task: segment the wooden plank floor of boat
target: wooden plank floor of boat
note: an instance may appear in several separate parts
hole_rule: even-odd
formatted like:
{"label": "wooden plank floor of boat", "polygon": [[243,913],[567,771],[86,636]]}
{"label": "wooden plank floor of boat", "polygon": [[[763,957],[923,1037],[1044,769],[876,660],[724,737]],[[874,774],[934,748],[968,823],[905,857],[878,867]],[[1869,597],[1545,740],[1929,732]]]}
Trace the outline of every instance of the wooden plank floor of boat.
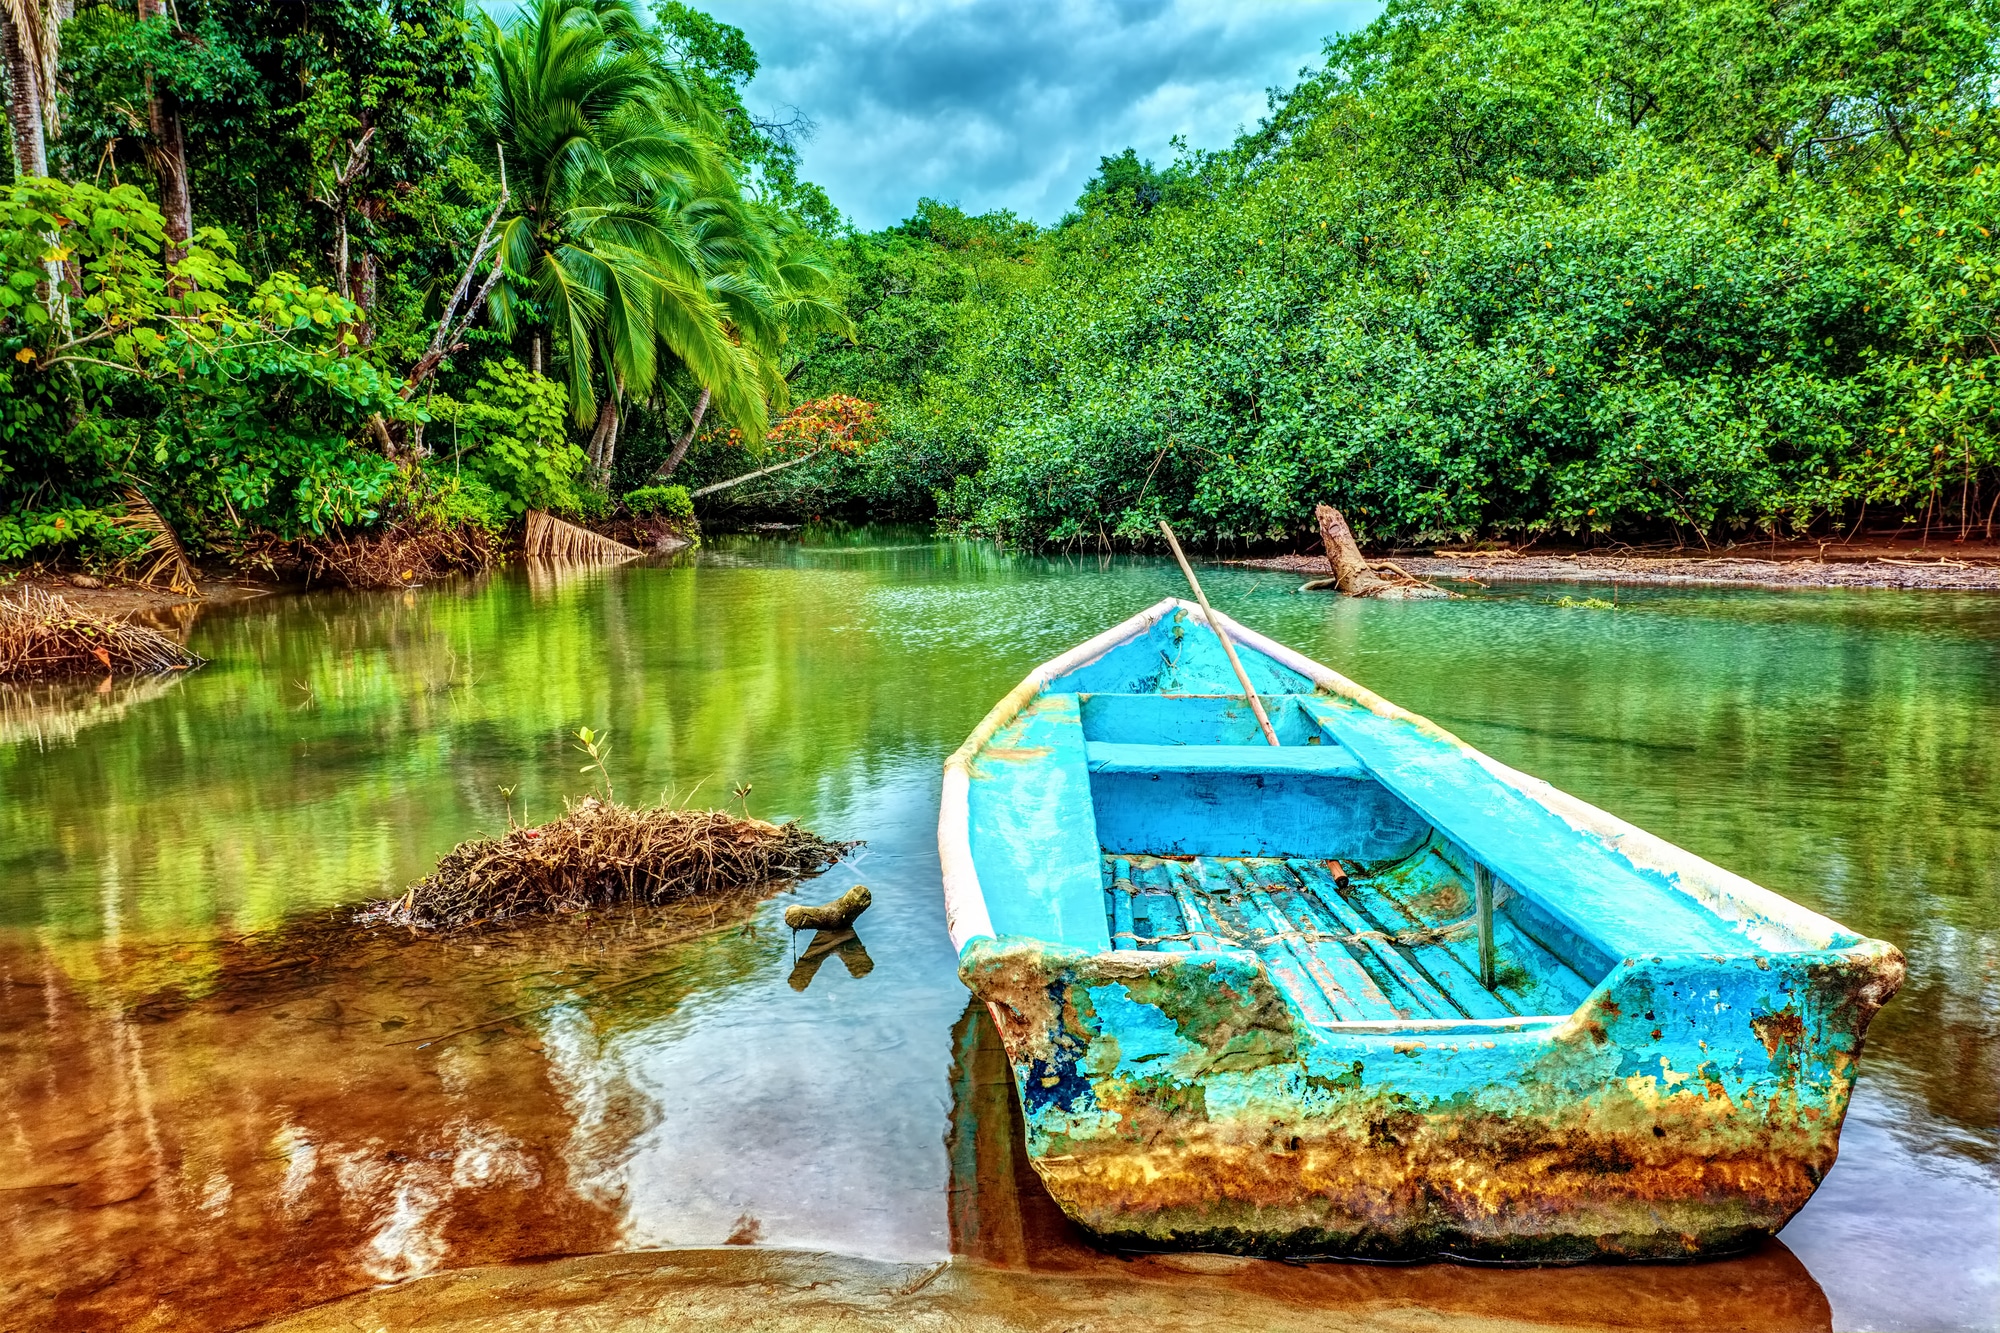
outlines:
{"label": "wooden plank floor of boat", "polygon": [[1503,916],[1495,915],[1496,951],[1502,963],[1492,992],[1479,983],[1475,933],[1467,916],[1444,921],[1419,918],[1393,882],[1356,874],[1341,888],[1330,864],[1298,859],[1211,857],[1166,858],[1108,853],[1103,856],[1107,920],[1114,948],[1166,952],[1222,948],[1248,948],[1258,953],[1274,981],[1308,1020],[1316,1023],[1410,1019],[1490,1018],[1570,1013],[1590,991],[1590,983]]}

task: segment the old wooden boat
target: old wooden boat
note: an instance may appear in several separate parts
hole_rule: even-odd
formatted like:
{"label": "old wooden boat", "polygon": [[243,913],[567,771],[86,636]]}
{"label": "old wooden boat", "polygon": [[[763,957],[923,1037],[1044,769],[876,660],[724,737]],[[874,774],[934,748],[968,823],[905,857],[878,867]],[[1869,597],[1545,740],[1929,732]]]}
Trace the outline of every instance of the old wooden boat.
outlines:
{"label": "old wooden boat", "polygon": [[[1867,1024],[1903,978],[1902,955],[1504,765],[1323,666],[1218,615],[1213,632],[1194,604],[1169,599],[1039,668],[995,708],[946,766],[940,832],[948,920],[964,980],[997,1021],[1025,1116],[1028,1154],[1053,1198],[1078,1224],[1116,1246],[1409,1259],[1438,1255],[1520,1262],[1683,1258],[1739,1251],[1779,1229],[1831,1168]],[[1281,744],[1266,744],[1215,632],[1230,636]]]}

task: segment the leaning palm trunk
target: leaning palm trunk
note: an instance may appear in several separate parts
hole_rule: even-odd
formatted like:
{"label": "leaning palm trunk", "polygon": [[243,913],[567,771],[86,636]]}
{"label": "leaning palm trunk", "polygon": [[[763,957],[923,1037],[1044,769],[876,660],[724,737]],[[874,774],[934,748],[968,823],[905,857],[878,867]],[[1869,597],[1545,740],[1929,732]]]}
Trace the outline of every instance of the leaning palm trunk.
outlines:
{"label": "leaning palm trunk", "polygon": [[527,514],[524,553],[530,557],[563,560],[590,559],[628,559],[641,557],[642,553],[611,539],[556,518],[544,512],[531,510]]}

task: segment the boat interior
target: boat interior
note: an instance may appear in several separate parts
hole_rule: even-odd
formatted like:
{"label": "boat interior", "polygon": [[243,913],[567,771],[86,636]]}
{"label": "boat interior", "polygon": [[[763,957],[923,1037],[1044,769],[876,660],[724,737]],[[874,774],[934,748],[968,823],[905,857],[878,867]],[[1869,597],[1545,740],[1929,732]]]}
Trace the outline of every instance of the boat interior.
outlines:
{"label": "boat interior", "polygon": [[1262,655],[1245,654],[1280,745],[1270,746],[1244,697],[1220,692],[1217,672],[1152,647],[1147,657],[1123,652],[1050,684],[979,755],[974,850],[995,930],[1089,948],[1169,952],[1216,949],[1255,951],[1286,1001],[1310,1024],[1443,1023],[1569,1015],[1623,957],[1671,952],[1738,954],[1821,943],[1779,938],[1718,914],[1498,779],[1474,758],[1413,726],[1313,692],[1308,682]]}
{"label": "boat interior", "polygon": [[1099,695],[1079,699],[1111,947],[1151,952],[1240,947],[1257,952],[1279,988],[1309,1020],[1323,1023],[1423,1019],[1479,1019],[1562,1014],[1573,1011],[1610,967],[1609,959],[1502,885],[1492,892],[1492,985],[1482,984],[1476,875],[1463,852],[1379,782],[1290,697],[1269,700],[1281,747],[1269,747],[1244,699],[1223,696]]}

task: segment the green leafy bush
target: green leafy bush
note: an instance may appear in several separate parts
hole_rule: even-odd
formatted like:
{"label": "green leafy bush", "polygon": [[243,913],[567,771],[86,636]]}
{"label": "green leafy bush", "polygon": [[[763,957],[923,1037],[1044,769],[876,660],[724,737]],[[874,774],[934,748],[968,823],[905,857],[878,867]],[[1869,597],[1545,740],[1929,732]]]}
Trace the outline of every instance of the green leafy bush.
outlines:
{"label": "green leafy bush", "polygon": [[623,504],[632,515],[643,517],[659,516],[674,521],[690,520],[694,515],[692,501],[686,488],[678,485],[640,487],[623,495]]}
{"label": "green leafy bush", "polygon": [[567,423],[568,397],[563,385],[534,373],[510,357],[487,362],[478,381],[462,402],[440,394],[430,404],[429,438],[438,455],[437,468],[456,467],[495,496],[511,516],[531,509],[574,514],[584,506],[587,489],[579,483],[586,463],[584,452],[569,438]]}
{"label": "green leafy bush", "polygon": [[17,516],[29,497],[53,497],[61,507],[102,507],[128,477],[144,476],[187,525],[215,535],[262,527],[285,536],[370,521],[395,469],[386,458],[357,446],[371,418],[414,422],[417,412],[399,395],[399,381],[357,351],[355,304],[281,270],[253,286],[227,237],[215,228],[200,228],[170,261],[160,212],[137,188],[39,179],[16,182],[0,195],[0,354],[6,355],[8,403],[0,415],[0,499]]}
{"label": "green leafy bush", "polygon": [[130,555],[146,538],[113,523],[123,510],[69,508],[50,511],[27,511],[0,515],[0,561],[11,563],[40,554],[53,555],[65,548],[80,548],[93,563],[110,563]]}

